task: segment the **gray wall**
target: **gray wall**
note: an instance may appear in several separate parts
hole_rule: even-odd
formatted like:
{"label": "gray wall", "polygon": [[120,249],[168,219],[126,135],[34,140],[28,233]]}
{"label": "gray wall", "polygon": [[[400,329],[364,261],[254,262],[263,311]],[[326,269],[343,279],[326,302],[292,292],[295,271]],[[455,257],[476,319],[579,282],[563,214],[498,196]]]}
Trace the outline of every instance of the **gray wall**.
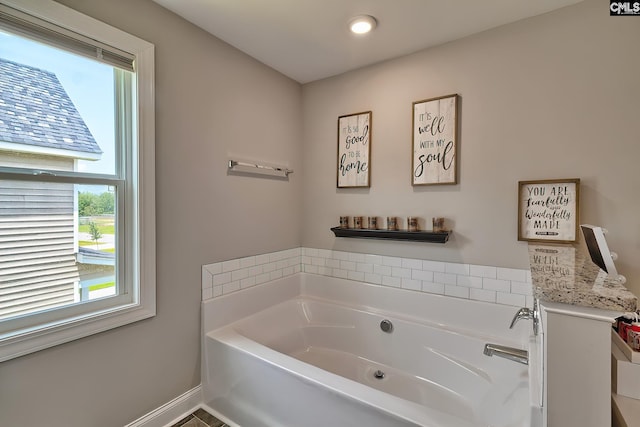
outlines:
{"label": "gray wall", "polygon": [[[637,121],[640,111],[640,63],[635,42],[640,39],[640,27],[634,18],[608,18],[606,8],[595,0],[352,73],[301,87],[147,0],[61,0],[65,4],[156,44],[156,67],[158,315],[151,319],[0,364],[0,425],[36,424],[74,426],[121,426],[170,400],[199,383],[199,332],[200,265],[221,260],[294,247],[300,245],[521,268],[527,268],[526,244],[515,241],[517,180],[574,177],[583,179],[582,210],[584,221],[605,225],[610,229],[610,244],[621,254],[620,269],[631,278],[631,287],[640,295],[640,273],[633,260],[640,259],[640,223],[637,219],[640,174],[635,164],[640,155]],[[461,94],[460,185],[412,189],[409,183],[411,101],[452,93]],[[445,246],[334,239],[329,230],[343,214],[441,216],[454,220],[455,239]],[[338,115],[373,109],[372,187],[368,190],[335,190],[336,120]],[[225,176],[225,162],[229,153],[277,162],[286,161],[296,171],[287,182]]]}
{"label": "gray wall", "polygon": [[[640,128],[636,123],[640,114],[640,56],[636,54],[640,37],[640,20],[608,16],[607,6],[596,0],[588,1],[395,60],[303,86],[304,145],[304,246],[517,268],[528,268],[527,243],[517,241],[517,184],[520,180],[581,178],[581,221],[609,228],[608,244],[619,254],[618,268],[629,279],[628,286],[640,296],[640,200],[640,174],[637,164],[640,154]],[[412,102],[453,93],[460,94],[460,107],[459,185],[412,187],[410,183]],[[339,215],[420,216],[423,220],[444,215],[453,225],[453,239],[446,245],[403,243],[334,238],[329,228],[338,224]],[[336,121],[338,116],[372,109],[371,189],[336,189]]]}
{"label": "gray wall", "polygon": [[[200,384],[200,314],[201,264],[300,246],[299,222],[301,217],[300,184],[301,86],[188,23],[148,0],[63,0],[64,4],[155,44],[156,50],[157,314],[154,318],[9,361],[0,364],[0,425],[95,426],[122,426]],[[225,175],[228,153],[274,162],[286,162],[296,171],[288,182]]]}

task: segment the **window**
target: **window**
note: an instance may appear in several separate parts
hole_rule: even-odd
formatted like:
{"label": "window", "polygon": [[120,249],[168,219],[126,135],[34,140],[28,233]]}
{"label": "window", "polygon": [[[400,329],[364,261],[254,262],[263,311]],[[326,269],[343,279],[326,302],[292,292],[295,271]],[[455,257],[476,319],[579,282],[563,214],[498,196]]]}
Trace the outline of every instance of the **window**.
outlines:
{"label": "window", "polygon": [[153,45],[51,1],[4,0],[0,7],[0,361],[5,360],[155,315],[155,251]]}

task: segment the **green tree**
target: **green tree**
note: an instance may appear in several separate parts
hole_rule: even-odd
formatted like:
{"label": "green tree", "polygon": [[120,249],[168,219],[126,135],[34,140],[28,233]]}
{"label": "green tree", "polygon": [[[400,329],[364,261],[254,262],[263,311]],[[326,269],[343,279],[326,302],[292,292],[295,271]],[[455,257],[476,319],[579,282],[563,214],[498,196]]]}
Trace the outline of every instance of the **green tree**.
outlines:
{"label": "green tree", "polygon": [[89,230],[91,237],[92,240],[95,241],[96,245],[96,249],[98,249],[98,243],[99,239],[103,236],[97,225],[93,220],[89,224]]}
{"label": "green tree", "polygon": [[96,214],[95,209],[95,194],[88,192],[79,192],[78,197],[78,204],[79,216],[83,217],[86,216],[91,216]]}

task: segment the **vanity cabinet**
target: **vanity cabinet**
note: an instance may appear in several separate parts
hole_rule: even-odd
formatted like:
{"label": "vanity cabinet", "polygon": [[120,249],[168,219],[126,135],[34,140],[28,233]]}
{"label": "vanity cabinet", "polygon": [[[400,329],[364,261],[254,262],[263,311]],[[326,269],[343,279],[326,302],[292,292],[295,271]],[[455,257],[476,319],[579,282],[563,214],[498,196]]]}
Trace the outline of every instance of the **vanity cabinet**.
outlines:
{"label": "vanity cabinet", "polygon": [[637,298],[621,284],[609,278],[594,264],[581,248],[575,245],[551,245],[529,244],[529,256],[534,296],[540,302],[541,336],[543,359],[543,418],[545,427],[567,426],[596,427],[611,427],[611,327],[614,319],[624,312],[636,310]]}

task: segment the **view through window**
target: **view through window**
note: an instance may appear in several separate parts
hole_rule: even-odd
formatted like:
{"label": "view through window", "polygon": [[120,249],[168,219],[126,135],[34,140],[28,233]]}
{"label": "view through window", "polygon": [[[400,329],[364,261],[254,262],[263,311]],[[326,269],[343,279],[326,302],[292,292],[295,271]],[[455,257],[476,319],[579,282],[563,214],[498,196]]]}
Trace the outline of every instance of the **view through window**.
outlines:
{"label": "view through window", "polygon": [[0,180],[0,321],[113,296],[127,290],[118,284],[119,256],[119,209],[123,199],[117,196],[124,191],[121,163],[127,124],[118,122],[123,105],[118,95],[126,86],[129,72],[7,32],[0,31],[0,167],[5,172],[17,171],[15,178]]}

